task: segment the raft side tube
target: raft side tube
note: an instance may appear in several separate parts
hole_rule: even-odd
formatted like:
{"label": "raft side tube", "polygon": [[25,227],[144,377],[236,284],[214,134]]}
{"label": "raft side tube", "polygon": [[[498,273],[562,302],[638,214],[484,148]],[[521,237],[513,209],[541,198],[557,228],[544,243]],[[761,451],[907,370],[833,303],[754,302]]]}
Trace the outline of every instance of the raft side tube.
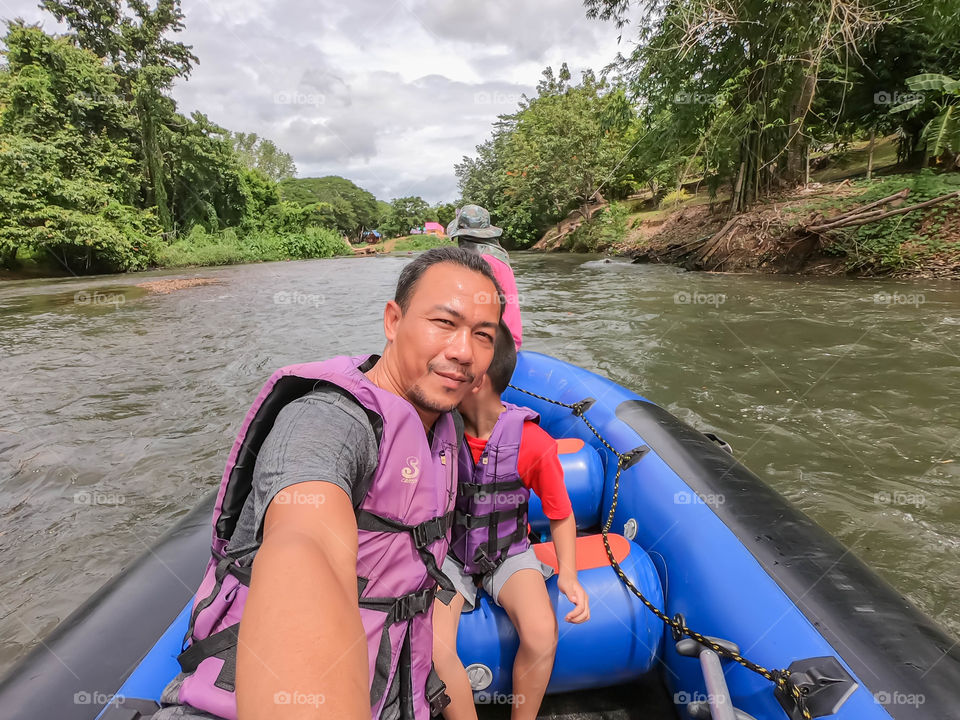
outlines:
{"label": "raft side tube", "polygon": [[210,521],[216,493],[210,493],[150,550],[144,553],[106,584],[63,621],[0,680],[0,715],[6,718],[41,718],[53,720],[93,720],[184,607],[191,600],[200,581],[210,552]]}
{"label": "raft side tube", "polygon": [[[830,655],[838,657],[861,686],[835,716],[839,718],[920,718],[958,715],[952,687],[960,687],[959,651],[949,637],[839,543],[704,436],[646,399],[586,370],[541,354],[522,351],[512,384],[535,393],[571,404],[592,396],[598,400],[586,413],[594,427],[621,453],[646,443],[653,450],[621,474],[619,500],[612,531],[624,533],[629,525],[636,527],[636,539],[655,559],[667,597],[668,615],[681,611],[693,629],[738,643],[746,657],[769,668],[782,668],[799,659]],[[556,436],[581,436],[602,454],[607,473],[602,520],[610,509],[616,459],[569,410],[508,388],[508,401],[527,405],[541,413],[543,427]],[[787,717],[773,696],[771,682],[729,661],[724,662],[735,706],[762,719]],[[679,657],[669,641],[666,648],[667,678],[678,697],[693,698],[706,690],[695,660]],[[793,566],[809,557],[823,561],[818,574],[831,570],[817,583]],[[766,543],[780,537],[772,553],[755,552],[758,540]],[[645,422],[636,415],[623,417],[626,408],[647,408]],[[725,479],[726,484],[712,484],[701,477]],[[883,620],[869,615],[884,605]],[[837,592],[831,596],[822,585],[830,583]]]}

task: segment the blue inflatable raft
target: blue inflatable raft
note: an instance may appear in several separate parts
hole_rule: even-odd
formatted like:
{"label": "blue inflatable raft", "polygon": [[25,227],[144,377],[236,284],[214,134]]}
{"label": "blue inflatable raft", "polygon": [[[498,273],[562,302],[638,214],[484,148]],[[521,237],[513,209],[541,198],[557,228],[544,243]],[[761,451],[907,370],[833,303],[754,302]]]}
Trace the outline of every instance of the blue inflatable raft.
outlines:
{"label": "blue inflatable raft", "polygon": [[[542,426],[560,441],[561,462],[577,520],[579,577],[591,599],[592,620],[576,627],[562,622],[570,606],[551,579],[547,584],[561,628],[557,656],[542,716],[575,708],[580,717],[600,717],[614,705],[627,716],[657,720],[692,718],[776,720],[825,717],[847,720],[960,718],[960,645],[824,531],[736,461],[726,445],[687,426],[664,409],[600,376],[544,355],[522,351],[507,399],[540,412]],[[207,561],[212,494],[164,538],[158,547],[105,586],[0,681],[0,717],[51,720],[135,720],[153,714],[162,689],[178,670],[176,660],[187,625],[190,599]],[[481,592],[476,609],[462,618],[457,645],[480,705],[508,702],[517,637],[508,617]],[[542,561],[556,564],[548,524],[535,497],[530,505],[531,527],[544,541],[534,546]]]}

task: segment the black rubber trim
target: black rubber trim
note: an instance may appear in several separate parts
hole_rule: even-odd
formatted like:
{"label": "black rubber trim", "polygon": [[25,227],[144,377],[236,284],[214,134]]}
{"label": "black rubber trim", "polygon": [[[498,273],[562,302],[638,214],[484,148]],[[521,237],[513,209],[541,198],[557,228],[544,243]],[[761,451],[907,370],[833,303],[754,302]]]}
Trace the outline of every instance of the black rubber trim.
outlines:
{"label": "black rubber trim", "polygon": [[111,697],[195,593],[210,556],[211,519],[216,493],[211,492],[149,551],[143,554],[103,586],[62,622],[0,680],[0,717],[60,720],[92,720],[103,707],[75,701],[75,694],[87,697]]}
{"label": "black rubber trim", "polygon": [[[617,406],[615,415],[632,429],[699,495],[723,495],[725,502],[710,507],[737,537],[871,691],[923,695],[923,704],[889,704],[884,707],[892,717],[902,720],[960,717],[960,645],[842,544],[708,438],[657,405],[641,400],[628,400]],[[872,612],[857,613],[854,607],[870,607]]]}

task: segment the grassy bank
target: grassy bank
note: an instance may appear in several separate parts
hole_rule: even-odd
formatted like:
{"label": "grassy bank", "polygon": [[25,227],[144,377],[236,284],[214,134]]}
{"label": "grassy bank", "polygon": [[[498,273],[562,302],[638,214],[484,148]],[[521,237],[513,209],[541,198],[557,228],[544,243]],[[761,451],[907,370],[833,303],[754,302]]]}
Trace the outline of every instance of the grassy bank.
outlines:
{"label": "grassy bank", "polygon": [[[351,254],[351,248],[335,230],[317,227],[308,227],[301,231],[280,233],[272,231],[256,231],[240,233],[230,228],[213,234],[196,225],[191,232],[168,245],[162,246],[148,269],[226,265],[247,263],[324,258]],[[0,273],[0,280],[68,276],[73,274],[59,264],[54,256],[41,251],[18,255],[18,268]]]}
{"label": "grassy bank", "polygon": [[424,251],[435,247],[450,246],[455,246],[456,242],[444,237],[440,237],[433,235],[411,235],[387,239],[379,243],[354,247],[353,251],[357,254],[369,254],[395,252]]}

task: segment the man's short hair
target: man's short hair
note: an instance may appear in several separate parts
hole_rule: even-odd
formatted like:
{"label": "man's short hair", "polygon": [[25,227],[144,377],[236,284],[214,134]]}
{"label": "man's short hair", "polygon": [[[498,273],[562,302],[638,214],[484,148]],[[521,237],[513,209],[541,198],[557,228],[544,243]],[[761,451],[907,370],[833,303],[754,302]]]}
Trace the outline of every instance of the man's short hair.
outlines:
{"label": "man's short hair", "polygon": [[511,332],[501,320],[497,332],[493,358],[487,370],[487,375],[493,388],[498,394],[502,394],[509,384],[515,369],[517,360],[517,353],[514,340]]}
{"label": "man's short hair", "polygon": [[416,284],[427,269],[436,264],[444,262],[452,263],[479,273],[490,279],[494,286],[498,297],[500,310],[498,317],[502,318],[505,304],[505,296],[490,266],[480,255],[455,247],[441,247],[431,249],[418,256],[403,268],[398,281],[394,299],[404,313],[407,309]]}

